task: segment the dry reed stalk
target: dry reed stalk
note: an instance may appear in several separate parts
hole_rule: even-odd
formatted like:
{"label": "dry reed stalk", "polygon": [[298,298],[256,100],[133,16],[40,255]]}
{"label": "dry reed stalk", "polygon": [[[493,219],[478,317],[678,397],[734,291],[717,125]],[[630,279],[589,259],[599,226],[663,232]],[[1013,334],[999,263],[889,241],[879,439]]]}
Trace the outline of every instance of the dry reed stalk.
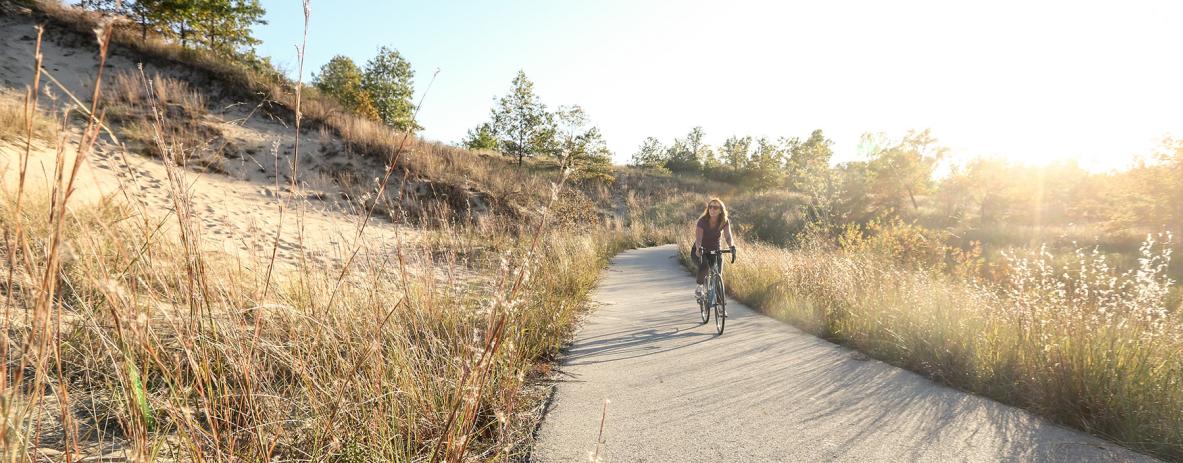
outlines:
{"label": "dry reed stalk", "polygon": [[[40,71],[43,58],[41,49],[44,27],[36,26],[37,33],[34,56],[34,74],[32,86],[26,90],[24,111],[26,127],[26,141],[25,148],[21,156],[14,212],[14,216],[19,217],[22,211],[28,164],[31,155],[33,135],[33,122],[37,109],[37,96],[40,90]],[[6,247],[8,251],[7,293],[5,297],[4,318],[0,325],[5,334],[0,340],[0,358],[7,359],[9,346],[9,325],[12,314],[14,287],[14,273],[18,256],[23,248],[24,238],[23,225],[18,219],[14,236],[10,241],[6,233]],[[0,367],[0,390],[9,391],[7,381],[9,377],[7,360]],[[11,405],[15,402],[10,395],[0,410],[4,419],[8,419]],[[0,426],[0,444],[7,444],[8,425]]]}

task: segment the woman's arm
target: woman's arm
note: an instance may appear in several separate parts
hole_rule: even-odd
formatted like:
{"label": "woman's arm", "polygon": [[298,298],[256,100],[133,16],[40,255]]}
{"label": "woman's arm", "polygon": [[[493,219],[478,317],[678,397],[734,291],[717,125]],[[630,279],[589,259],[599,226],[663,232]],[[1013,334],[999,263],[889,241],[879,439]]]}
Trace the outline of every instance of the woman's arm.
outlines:
{"label": "woman's arm", "polygon": [[695,240],[694,249],[701,248],[702,244],[702,240],[704,232],[703,228],[700,226],[696,226],[696,236]]}
{"label": "woman's arm", "polygon": [[724,237],[729,247],[734,247],[734,243],[731,231],[731,227],[729,222],[727,222],[724,227],[723,232]]}

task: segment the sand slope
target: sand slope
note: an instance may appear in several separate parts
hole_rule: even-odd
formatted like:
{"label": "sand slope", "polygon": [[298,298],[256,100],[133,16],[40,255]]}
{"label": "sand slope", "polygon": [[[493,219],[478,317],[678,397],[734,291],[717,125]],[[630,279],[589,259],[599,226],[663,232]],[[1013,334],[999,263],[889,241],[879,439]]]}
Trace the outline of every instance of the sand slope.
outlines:
{"label": "sand slope", "polygon": [[[240,156],[225,161],[223,174],[178,168],[179,182],[171,185],[166,168],[160,159],[124,151],[106,135],[80,169],[79,187],[73,200],[79,205],[101,201],[123,201],[172,227],[177,220],[163,220],[173,213],[177,192],[190,201],[200,234],[208,249],[225,251],[255,262],[269,257],[279,229],[278,263],[289,268],[302,258],[322,261],[353,248],[361,215],[345,197],[345,192],[326,171],[367,162],[340,148],[341,141],[327,134],[306,130],[300,135],[300,189],[293,195],[291,187],[295,130],[283,121],[266,117],[257,105],[215,99],[203,122],[216,128]],[[59,113],[68,104],[67,91],[88,100],[98,66],[96,46],[73,34],[54,34],[51,29],[43,42],[44,67],[64,88],[45,78],[39,104],[49,114]],[[23,15],[0,16],[0,38],[7,44],[0,48],[0,94],[16,103],[32,80],[36,31],[32,19]],[[370,252],[389,252],[398,242],[411,243],[419,236],[413,228],[395,226],[386,219],[372,219],[361,241]],[[50,141],[37,141],[29,159],[29,188],[47,192],[57,150]],[[15,191],[23,144],[0,141],[0,167],[5,192]],[[118,72],[138,72],[139,63],[116,48],[108,61],[107,78]],[[188,78],[186,69],[143,64],[145,75],[161,74],[182,79]],[[71,160],[79,136],[75,128],[66,145]]]}

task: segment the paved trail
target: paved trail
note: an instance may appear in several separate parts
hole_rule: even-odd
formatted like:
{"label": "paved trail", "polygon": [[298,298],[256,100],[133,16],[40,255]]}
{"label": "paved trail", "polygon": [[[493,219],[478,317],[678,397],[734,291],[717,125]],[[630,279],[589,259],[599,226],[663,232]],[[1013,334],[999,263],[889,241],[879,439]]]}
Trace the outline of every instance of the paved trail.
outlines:
{"label": "paved trail", "polygon": [[675,247],[666,246],[630,251],[616,257],[592,298],[600,305],[580,331],[562,363],[559,387],[541,428],[533,459],[544,462],[587,462],[595,448],[604,402],[608,400],[599,457],[608,462],[909,461],[1031,461],[1096,462],[1153,460],[1090,436],[1058,427],[1021,410],[935,384],[913,373],[873,360],[860,360],[848,349],[831,344],[730,301],[726,334],[716,337],[713,323],[701,326],[692,297],[694,281],[674,260]]}

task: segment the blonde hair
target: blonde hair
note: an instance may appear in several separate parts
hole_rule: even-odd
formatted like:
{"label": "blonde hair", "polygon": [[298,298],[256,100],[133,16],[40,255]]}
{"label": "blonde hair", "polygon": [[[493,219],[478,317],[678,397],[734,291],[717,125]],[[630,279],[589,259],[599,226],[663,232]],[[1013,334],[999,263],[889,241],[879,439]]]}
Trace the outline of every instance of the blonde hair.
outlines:
{"label": "blonde hair", "polygon": [[709,207],[712,203],[718,203],[721,210],[721,219],[720,224],[728,222],[729,218],[727,209],[724,203],[718,197],[711,197],[707,202],[702,213],[699,218],[699,220],[705,218],[710,222]]}

